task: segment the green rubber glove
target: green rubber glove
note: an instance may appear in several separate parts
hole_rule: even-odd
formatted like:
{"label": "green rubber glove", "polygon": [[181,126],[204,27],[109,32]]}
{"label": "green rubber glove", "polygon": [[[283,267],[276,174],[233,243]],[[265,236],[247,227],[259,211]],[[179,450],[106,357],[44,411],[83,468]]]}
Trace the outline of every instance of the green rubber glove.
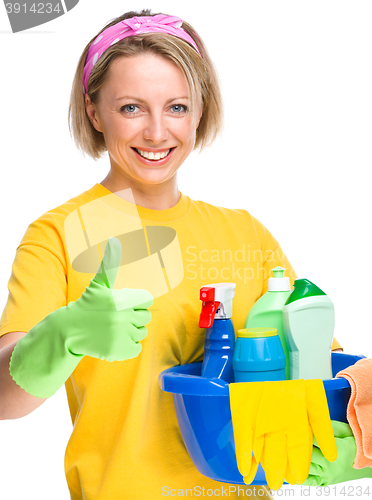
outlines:
{"label": "green rubber glove", "polygon": [[372,478],[372,468],[354,469],[353,466],[356,455],[356,442],[350,426],[345,423],[337,421],[332,421],[332,426],[335,437],[337,449],[337,459],[333,462],[326,461],[314,438],[314,443],[311,463],[308,477],[303,484],[310,486],[326,486],[338,483],[365,478]]}
{"label": "green rubber glove", "polygon": [[15,382],[27,392],[38,397],[47,398],[53,395],[65,382],[85,355],[109,361],[120,361],[136,357],[140,354],[143,346],[139,343],[148,335],[145,326],[151,321],[151,313],[146,309],[153,304],[153,296],[145,289],[113,289],[121,258],[121,245],[118,239],[110,238],[107,244],[104,257],[98,272],[84,292],[78,300],[58,309],[47,316],[30,330],[23,338],[18,341],[12,354],[9,367],[11,375]]}

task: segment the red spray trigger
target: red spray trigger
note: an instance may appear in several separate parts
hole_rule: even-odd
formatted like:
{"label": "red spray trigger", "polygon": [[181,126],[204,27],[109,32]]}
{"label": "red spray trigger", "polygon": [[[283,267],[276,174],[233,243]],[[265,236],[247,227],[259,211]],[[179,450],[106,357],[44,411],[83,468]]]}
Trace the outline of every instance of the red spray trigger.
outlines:
{"label": "red spray trigger", "polygon": [[202,287],[200,290],[200,298],[203,302],[201,314],[200,313],[199,326],[201,328],[209,328],[212,326],[215,314],[220,302],[214,300],[215,298],[215,288],[211,287]]}

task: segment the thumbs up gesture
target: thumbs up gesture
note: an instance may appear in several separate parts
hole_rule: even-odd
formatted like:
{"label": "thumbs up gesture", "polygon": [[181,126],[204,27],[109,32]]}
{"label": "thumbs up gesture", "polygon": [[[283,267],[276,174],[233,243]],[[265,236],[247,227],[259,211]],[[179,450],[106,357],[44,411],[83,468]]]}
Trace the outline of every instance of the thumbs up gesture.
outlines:
{"label": "thumbs up gesture", "polygon": [[120,361],[138,356],[143,348],[140,343],[147,335],[146,325],[151,321],[151,313],[146,309],[153,304],[153,297],[147,290],[126,288],[115,290],[114,286],[121,258],[121,245],[118,239],[110,238],[107,244],[104,257],[99,270],[81,297],[74,303],[69,304],[74,321],[73,336],[69,332],[68,349],[73,353],[79,355],[86,355],[110,361]]}
{"label": "thumbs up gesture", "polygon": [[79,299],[52,312],[30,330],[23,338],[18,341],[13,351],[9,367],[10,373],[15,382],[27,392],[37,397],[47,398],[54,394],[64,383],[75,369],[82,358],[86,355],[108,361],[121,361],[138,356],[142,349],[141,341],[147,336],[145,325],[151,321],[151,313],[146,309],[153,304],[153,297],[147,290],[137,289],[114,289],[114,285],[120,263],[121,247],[119,240],[111,237],[107,244],[104,257],[99,270]]}

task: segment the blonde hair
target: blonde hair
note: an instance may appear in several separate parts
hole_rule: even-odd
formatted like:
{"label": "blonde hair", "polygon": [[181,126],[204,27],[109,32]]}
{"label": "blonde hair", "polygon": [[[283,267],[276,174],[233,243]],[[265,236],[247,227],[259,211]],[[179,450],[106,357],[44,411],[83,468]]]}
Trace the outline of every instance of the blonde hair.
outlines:
{"label": "blonde hair", "polygon": [[[210,146],[222,129],[223,113],[221,93],[217,76],[214,66],[200,37],[192,27],[184,21],[182,27],[194,40],[198,47],[201,57],[193,47],[185,41],[172,35],[156,33],[149,33],[127,37],[108,48],[95,65],[90,76],[87,90],[92,103],[98,103],[100,98],[100,90],[106,81],[109,68],[112,61],[120,57],[129,57],[148,52],[157,54],[169,60],[182,70],[187,80],[190,90],[191,110],[195,97],[199,98],[202,105],[203,111],[196,134],[195,149]],[[103,134],[94,128],[86,112],[82,81],[84,67],[88,50],[90,46],[100,33],[121,21],[136,16],[155,16],[148,10],[143,10],[139,13],[135,12],[129,12],[115,19],[105,26],[86,46],[79,60],[72,85],[68,115],[70,133],[79,149],[97,161],[107,149]]]}

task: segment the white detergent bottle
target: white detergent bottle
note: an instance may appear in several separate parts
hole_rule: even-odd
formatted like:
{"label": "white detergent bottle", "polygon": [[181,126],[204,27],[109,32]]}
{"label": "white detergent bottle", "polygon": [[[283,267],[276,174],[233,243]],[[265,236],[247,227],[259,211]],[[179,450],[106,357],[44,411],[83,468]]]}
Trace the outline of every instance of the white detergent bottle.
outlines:
{"label": "white detergent bottle", "polygon": [[283,325],[289,351],[290,373],[290,379],[320,379],[324,380],[332,378],[331,350],[335,321],[334,305],[327,295],[308,279],[297,279],[294,283],[294,289],[284,305],[283,312]]}

